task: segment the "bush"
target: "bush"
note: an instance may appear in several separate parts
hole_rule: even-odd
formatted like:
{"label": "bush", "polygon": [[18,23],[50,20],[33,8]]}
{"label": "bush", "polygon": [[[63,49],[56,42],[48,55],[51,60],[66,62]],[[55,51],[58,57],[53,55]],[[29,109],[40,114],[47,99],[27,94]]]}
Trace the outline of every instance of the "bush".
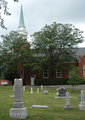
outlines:
{"label": "bush", "polygon": [[35,79],[34,84],[37,85],[67,85],[68,83],[66,82],[70,79],[63,79],[59,78],[61,79],[57,78],[56,79],[54,78],[47,79],[49,78],[45,79]]}

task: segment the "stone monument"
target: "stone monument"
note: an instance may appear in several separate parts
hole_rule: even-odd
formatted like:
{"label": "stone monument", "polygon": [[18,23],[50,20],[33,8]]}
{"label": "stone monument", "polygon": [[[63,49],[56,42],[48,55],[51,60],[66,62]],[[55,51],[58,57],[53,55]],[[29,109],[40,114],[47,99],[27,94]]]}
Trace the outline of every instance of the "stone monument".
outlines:
{"label": "stone monument", "polygon": [[10,109],[10,118],[19,119],[26,119],[27,117],[27,107],[24,107],[23,98],[23,91],[22,87],[23,87],[22,79],[15,79],[14,82],[14,89],[15,87],[14,94],[14,100],[13,107],[14,108]]}
{"label": "stone monument", "polygon": [[66,92],[66,104],[64,108],[65,109],[70,110],[74,108],[70,105],[70,101],[69,92]]}
{"label": "stone monument", "polygon": [[66,98],[66,89],[62,87],[61,89],[61,87],[57,90],[60,91],[55,94],[59,97],[54,97],[57,98]]}
{"label": "stone monument", "polygon": [[29,93],[33,94],[33,88],[31,86],[31,92]]}
{"label": "stone monument", "polygon": [[41,91],[43,91],[43,85],[41,85]]}
{"label": "stone monument", "polygon": [[85,90],[82,90],[81,93],[81,103],[79,105],[79,109],[81,110],[85,110]]}
{"label": "stone monument", "polygon": [[37,93],[39,93],[39,88],[37,88]]}
{"label": "stone monument", "polygon": [[59,92],[58,96],[61,97],[66,97],[66,89],[64,88],[59,88]]}
{"label": "stone monument", "polygon": [[46,90],[46,86],[43,91],[43,94],[48,95],[48,90]]}
{"label": "stone monument", "polygon": [[25,86],[23,86],[23,93],[25,90]]}

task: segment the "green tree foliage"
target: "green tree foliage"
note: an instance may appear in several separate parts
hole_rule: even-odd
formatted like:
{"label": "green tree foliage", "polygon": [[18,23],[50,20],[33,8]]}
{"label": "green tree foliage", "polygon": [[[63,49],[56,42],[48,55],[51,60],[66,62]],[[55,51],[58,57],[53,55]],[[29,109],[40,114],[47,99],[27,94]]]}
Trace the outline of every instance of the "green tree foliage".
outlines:
{"label": "green tree foliage", "polygon": [[[3,35],[1,36],[3,40],[3,41],[0,45],[0,73],[2,77],[2,75],[9,79],[14,78],[18,75],[17,74],[18,65],[22,65],[23,66],[22,62],[23,64],[25,60],[25,59],[29,58],[30,49],[30,45],[27,40],[28,39],[25,39],[23,35],[20,35],[15,31],[16,32],[12,31],[8,34],[10,35],[5,35],[5,36]],[[28,54],[27,52],[28,50]]]}
{"label": "green tree foliage", "polygon": [[69,79],[68,83],[73,86],[73,90],[74,92],[74,87],[75,85],[79,85],[81,82],[82,81],[79,74],[80,74],[80,68],[75,66],[74,66],[70,69],[69,74]]}
{"label": "green tree foliage", "polygon": [[78,43],[82,43],[83,41],[82,31],[81,31],[73,26],[72,24],[62,24],[54,22],[53,24],[49,25],[44,25],[46,26],[42,28],[41,31],[37,32],[35,32],[32,36],[32,43],[34,50],[35,58],[36,58],[34,62],[33,61],[34,70],[38,70],[39,71],[46,68],[50,68],[52,70],[53,68],[53,70],[57,68],[57,66],[59,70],[61,68],[58,66],[63,66],[61,65],[67,61],[68,62],[75,60],[74,53],[76,52],[73,50],[75,46],[77,46]]}
{"label": "green tree foliage", "polygon": [[[8,15],[12,15],[8,12],[8,7],[7,6],[8,2],[5,0],[0,0],[0,26],[5,29],[7,29],[4,24],[4,21],[1,15],[1,10],[4,9],[4,14],[10,16]],[[15,2],[20,2],[17,0],[12,0]]]}

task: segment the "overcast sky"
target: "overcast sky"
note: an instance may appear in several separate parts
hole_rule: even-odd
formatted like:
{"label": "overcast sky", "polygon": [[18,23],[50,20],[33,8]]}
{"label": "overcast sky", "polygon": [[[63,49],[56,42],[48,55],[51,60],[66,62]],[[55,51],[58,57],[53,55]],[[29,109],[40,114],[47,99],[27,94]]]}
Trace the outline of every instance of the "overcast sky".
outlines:
{"label": "overcast sky", "polygon": [[[46,24],[50,25],[51,24],[55,21],[57,23],[70,23],[84,32],[83,35],[84,37],[85,35],[85,0],[19,0],[19,2],[13,2],[13,0],[6,0],[8,1],[8,5],[9,11],[11,14],[11,16],[7,16],[3,15],[4,20],[5,24],[5,25],[8,29],[7,30],[3,29],[0,26],[0,36],[3,35],[8,34],[9,32],[14,30],[14,31],[18,30],[19,20],[21,4],[22,4],[24,17],[25,26],[28,33],[28,36],[32,35],[33,33],[41,30],[45,25]],[[85,47],[85,41],[84,43],[79,45],[79,47]],[[1,41],[1,37],[0,39]]]}

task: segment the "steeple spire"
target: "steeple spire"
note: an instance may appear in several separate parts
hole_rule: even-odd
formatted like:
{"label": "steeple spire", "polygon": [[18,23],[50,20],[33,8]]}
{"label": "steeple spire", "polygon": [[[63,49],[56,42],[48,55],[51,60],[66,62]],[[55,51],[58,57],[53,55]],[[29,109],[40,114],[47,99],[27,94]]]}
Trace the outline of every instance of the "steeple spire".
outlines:
{"label": "steeple spire", "polygon": [[18,29],[18,33],[21,34],[23,34],[26,38],[27,36],[27,34],[24,22],[24,19],[22,6],[21,4],[20,16]]}
{"label": "steeple spire", "polygon": [[20,16],[19,23],[19,27],[25,27],[24,20],[23,12],[22,5],[21,6]]}

